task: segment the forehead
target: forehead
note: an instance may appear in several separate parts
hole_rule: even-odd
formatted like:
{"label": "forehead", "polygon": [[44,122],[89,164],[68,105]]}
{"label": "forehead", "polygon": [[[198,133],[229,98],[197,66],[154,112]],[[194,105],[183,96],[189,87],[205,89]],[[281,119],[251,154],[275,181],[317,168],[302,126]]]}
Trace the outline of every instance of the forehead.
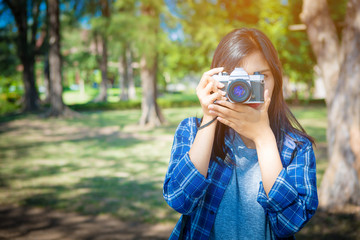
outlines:
{"label": "forehead", "polygon": [[265,58],[261,52],[259,51],[257,51],[248,55],[243,58],[240,64],[240,67],[244,68],[249,74],[253,74],[254,72],[266,70],[270,70],[269,64],[267,62]]}

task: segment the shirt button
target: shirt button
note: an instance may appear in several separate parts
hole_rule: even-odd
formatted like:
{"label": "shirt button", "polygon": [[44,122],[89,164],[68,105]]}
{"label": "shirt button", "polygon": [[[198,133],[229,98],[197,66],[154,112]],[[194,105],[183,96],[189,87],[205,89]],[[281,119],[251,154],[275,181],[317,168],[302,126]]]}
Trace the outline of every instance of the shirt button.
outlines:
{"label": "shirt button", "polygon": [[216,214],[215,213],[215,212],[211,210],[210,213],[212,215]]}

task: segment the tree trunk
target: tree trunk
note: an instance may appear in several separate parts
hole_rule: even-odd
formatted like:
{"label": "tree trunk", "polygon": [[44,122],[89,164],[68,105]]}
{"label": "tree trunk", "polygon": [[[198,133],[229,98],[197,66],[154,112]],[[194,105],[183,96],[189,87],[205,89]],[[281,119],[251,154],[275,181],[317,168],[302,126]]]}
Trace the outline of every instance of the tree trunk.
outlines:
{"label": "tree trunk", "polygon": [[[107,50],[107,37],[104,31],[100,31],[100,37],[102,46],[102,50],[101,54],[100,65],[102,80],[100,84],[100,92],[99,94],[94,101],[97,102],[106,102],[107,100],[107,87],[108,83],[107,72],[107,63],[108,59]],[[109,1],[107,0],[101,0],[100,3],[102,16],[106,18],[107,20],[110,16],[110,12]],[[106,29],[107,25],[107,23],[105,27]]]}
{"label": "tree trunk", "polygon": [[141,7],[141,12],[143,16],[143,32],[142,38],[143,42],[141,54],[140,67],[141,84],[142,90],[142,115],[140,119],[140,125],[143,126],[147,125],[151,127],[158,126],[166,122],[157,103],[157,83],[158,57],[157,49],[158,35],[158,30],[160,25],[159,16],[159,8],[152,2],[146,2]]}
{"label": "tree trunk", "polygon": [[[349,203],[360,205],[360,102],[360,0],[349,0],[348,3],[345,24],[341,39],[342,39],[341,48],[339,42],[334,26],[327,9],[327,4],[325,0],[311,1],[313,0],[304,0],[302,18],[307,27],[308,36],[316,56],[318,64],[321,69],[325,83],[327,94],[326,98],[328,111],[328,126],[327,133],[329,164],[322,181],[320,189],[320,206],[327,208],[339,208]],[[330,73],[334,74],[332,77]]]}
{"label": "tree trunk", "polygon": [[[24,53],[21,59],[24,68],[23,71],[23,81],[25,92],[25,94],[23,100],[23,111],[27,112],[28,111],[35,111],[39,109],[39,96],[35,80],[34,66],[35,64],[35,57],[33,54],[29,53]],[[24,49],[25,50],[19,50],[25,52],[28,50],[26,50],[21,47],[20,49]]]}
{"label": "tree trunk", "polygon": [[340,52],[340,48],[339,39],[337,35],[335,25],[330,16],[326,0],[303,0],[303,8],[300,16],[302,21],[307,25],[307,34],[313,51],[317,59],[317,63],[321,71],[324,81],[326,81],[325,85],[326,91],[326,102],[330,103],[334,96],[342,59],[342,55]]}
{"label": "tree trunk", "polygon": [[71,114],[71,112],[65,105],[62,98],[63,89],[62,85],[61,66],[60,43],[60,32],[59,9],[59,0],[48,0],[48,4],[49,28],[49,55],[50,77],[51,92],[50,97],[50,110],[47,116],[58,116]]}
{"label": "tree trunk", "polygon": [[136,99],[136,94],[134,77],[133,73],[132,62],[132,56],[130,47],[127,47],[126,50],[126,57],[127,61],[126,63],[127,67],[128,81],[128,91],[129,99]]}
{"label": "tree trunk", "polygon": [[140,71],[142,87],[142,115],[140,119],[140,126],[145,126],[146,125],[151,127],[155,126],[159,126],[166,121],[165,120],[158,105],[156,101],[157,97],[156,78],[157,65],[155,59],[152,59],[152,65],[147,61],[145,56],[142,56],[140,64]]}
{"label": "tree trunk", "polygon": [[120,85],[121,91],[120,100],[126,101],[127,100],[136,98],[135,86],[133,74],[132,61],[132,57],[131,50],[129,44],[125,43],[124,45],[123,43],[123,53],[121,58],[119,58],[119,67]]}
{"label": "tree trunk", "polygon": [[[122,57],[119,58],[119,66],[118,71],[119,69],[120,86],[121,92],[120,99],[121,101],[125,101],[129,100],[128,87],[128,75],[127,62],[125,48],[124,46]],[[125,47],[125,44],[124,45]]]}
{"label": "tree trunk", "polygon": [[[20,1],[16,1],[4,0],[5,4],[9,7],[15,19],[18,30],[17,43],[17,52],[21,62],[23,66],[23,81],[25,93],[23,99],[23,111],[35,111],[39,109],[39,96],[36,84],[35,77],[34,69],[35,61],[35,39],[36,33],[38,26],[37,26],[40,2],[32,2],[32,11],[29,11],[29,13],[33,13],[33,24],[31,28],[31,33],[32,34],[28,35],[28,23],[27,6],[27,1],[24,0]],[[31,37],[29,42],[29,36]]]}
{"label": "tree trunk", "polygon": [[360,0],[349,0],[348,2],[345,26],[342,35],[341,53],[344,53],[344,60],[341,66],[335,94],[328,109],[329,118],[328,134],[329,146],[331,147],[330,164],[324,176],[324,182],[321,187],[320,196],[324,206],[340,206],[348,203],[352,203],[360,205],[360,109],[360,23]]}
{"label": "tree trunk", "polygon": [[80,91],[80,95],[83,96],[85,96],[85,83],[84,78],[80,75],[82,75],[81,72],[81,71],[78,67],[76,70],[76,77],[78,80],[79,87]]}
{"label": "tree trunk", "polygon": [[107,100],[107,86],[108,82],[107,75],[107,44],[105,36],[101,36],[102,48],[102,53],[100,61],[100,65],[102,80],[100,84],[100,92],[96,99],[95,98],[95,102],[106,102]]}
{"label": "tree trunk", "polygon": [[44,103],[47,104],[51,103],[50,102],[51,88],[50,78],[50,74],[49,57],[47,53],[44,58],[44,78],[45,96]]}

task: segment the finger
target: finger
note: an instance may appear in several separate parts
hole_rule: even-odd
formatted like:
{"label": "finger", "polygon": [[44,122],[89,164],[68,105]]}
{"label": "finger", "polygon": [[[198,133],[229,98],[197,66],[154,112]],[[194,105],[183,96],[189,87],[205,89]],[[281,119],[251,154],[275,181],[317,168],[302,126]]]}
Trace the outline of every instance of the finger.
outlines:
{"label": "finger", "polygon": [[214,93],[210,95],[205,98],[205,103],[208,105],[213,103],[217,100],[221,98],[221,95],[220,94],[216,92],[217,93]]}
{"label": "finger", "polygon": [[212,76],[213,75],[223,71],[224,69],[224,67],[217,67],[219,68],[214,68],[204,73],[206,75]]}
{"label": "finger", "polygon": [[217,87],[218,83],[215,79],[211,78],[211,80],[213,84],[212,92],[213,91],[214,92],[218,92],[219,90],[218,85]]}
{"label": "finger", "polygon": [[[222,83],[221,83],[213,78],[211,77],[207,77],[207,81],[210,82],[214,83],[213,84],[213,88],[212,91],[215,92],[216,92],[220,89],[222,89],[225,85]],[[225,95],[224,93],[223,95]]]}
{"label": "finger", "polygon": [[213,82],[209,82],[206,86],[204,90],[204,91],[206,94],[210,94],[212,92],[216,92],[218,91],[214,91],[214,83]]}
{"label": "finger", "polygon": [[[216,79],[211,78],[211,76],[220,72],[224,70],[223,66],[218,68],[214,68],[204,73],[200,81],[199,86],[202,88],[204,88],[209,81],[215,82],[215,80]],[[216,81],[217,84],[213,84],[216,86],[221,86],[220,88],[224,87],[224,85],[219,83],[220,82]]]}
{"label": "finger", "polygon": [[214,92],[218,90],[219,89],[223,88],[225,85],[216,80],[209,75],[208,76],[205,72],[201,79],[199,83],[198,87],[203,88],[205,88],[209,82],[212,82],[214,86],[213,90]]}
{"label": "finger", "polygon": [[235,124],[232,122],[222,117],[217,117],[217,120],[222,123],[232,128],[233,129],[235,129]]}
{"label": "finger", "polygon": [[266,89],[264,93],[264,101],[263,108],[261,109],[268,111],[269,106],[271,101],[271,98],[270,98],[268,89]]}
{"label": "finger", "polygon": [[213,79],[213,80],[215,84],[214,84],[217,88],[221,89],[225,87],[225,85],[212,77],[210,78]]}
{"label": "finger", "polygon": [[233,110],[239,112],[247,112],[248,108],[249,107],[244,104],[238,104],[232,103],[228,101],[217,101],[217,105],[218,104],[222,106]]}
{"label": "finger", "polygon": [[210,77],[204,73],[201,79],[200,80],[199,85],[198,83],[198,87],[202,89],[205,88],[209,81]]}
{"label": "finger", "polygon": [[217,101],[217,105],[218,104],[222,106],[230,109],[234,109],[234,104],[230,102],[226,101]]}
{"label": "finger", "polygon": [[226,119],[230,118],[226,115],[220,112],[212,110],[211,110],[208,112],[214,116],[219,117]]}
{"label": "finger", "polygon": [[229,109],[220,105],[216,104],[211,104],[208,106],[209,110],[210,110],[221,113],[222,114],[225,116],[231,116],[234,111],[231,109]]}

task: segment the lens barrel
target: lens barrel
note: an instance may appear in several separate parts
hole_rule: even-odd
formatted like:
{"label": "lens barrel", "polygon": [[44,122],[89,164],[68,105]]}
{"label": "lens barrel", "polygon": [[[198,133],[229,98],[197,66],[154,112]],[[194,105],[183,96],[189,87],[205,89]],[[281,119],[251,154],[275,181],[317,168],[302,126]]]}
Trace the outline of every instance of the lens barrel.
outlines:
{"label": "lens barrel", "polygon": [[241,80],[234,80],[236,81],[232,81],[229,83],[227,91],[228,97],[232,102],[238,103],[242,103],[246,101],[250,98],[251,94],[251,87],[247,81]]}

